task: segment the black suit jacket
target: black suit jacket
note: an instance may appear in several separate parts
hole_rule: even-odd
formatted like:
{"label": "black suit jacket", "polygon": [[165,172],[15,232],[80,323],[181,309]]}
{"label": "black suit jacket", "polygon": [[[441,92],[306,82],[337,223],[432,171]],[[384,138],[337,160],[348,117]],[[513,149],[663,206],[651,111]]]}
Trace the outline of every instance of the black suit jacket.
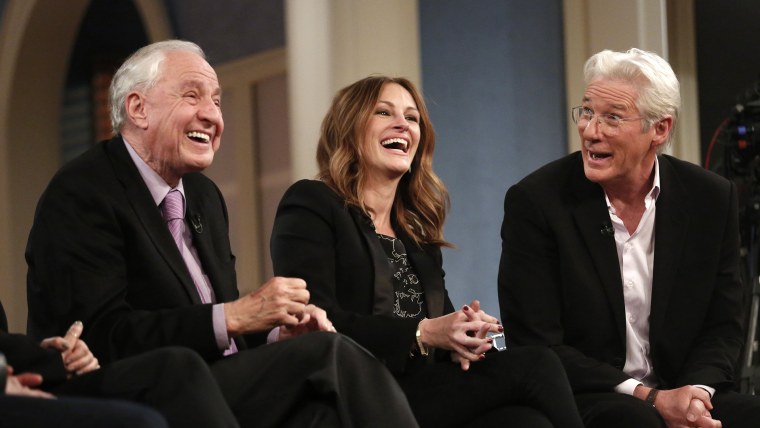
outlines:
{"label": "black suit jacket", "polygon": [[[625,315],[621,276],[613,234],[604,231],[610,220],[602,188],[585,177],[580,153],[575,153],[539,169],[509,189],[505,199],[505,212],[502,230],[503,247],[499,275],[499,294],[502,316],[509,345],[539,344],[553,347],[565,365],[572,387],[577,392],[608,391],[629,377],[622,372],[626,355]],[[659,156],[661,191],[656,203],[655,244],[650,324],[650,354],[661,388],[672,388],[690,384],[703,384],[721,389],[733,385],[733,375],[743,342],[743,289],[738,275],[739,243],[736,192],[732,183],[699,167],[668,156]]]}
{"label": "black suit jacket", "polygon": [[[375,354],[393,371],[403,371],[409,361],[409,353],[415,341],[415,332],[418,320],[394,318],[392,314],[394,300],[392,283],[386,255],[380,243],[370,219],[355,207],[346,205],[340,197],[325,184],[318,181],[303,180],[293,184],[283,197],[277,211],[271,241],[271,253],[275,275],[303,278],[307,283],[312,303],[324,308],[338,331],[352,338]],[[416,271],[424,290],[429,318],[454,311],[444,286],[441,252],[438,247],[430,246],[418,247],[411,240],[401,237],[407,251],[407,255]]]}
{"label": "black suit jacket", "polygon": [[[39,201],[27,247],[29,316],[28,332],[38,339],[62,334],[74,320],[83,320],[85,327],[83,337],[101,361],[106,362],[162,346],[177,345],[192,348],[209,360],[221,356],[214,337],[211,304],[201,305],[190,275],[161,215],[121,138],[116,138],[99,144],[61,169],[53,178]],[[224,200],[217,187],[202,174],[193,173],[183,176],[186,199],[186,217],[201,226],[193,229],[193,240],[204,270],[211,282],[218,302],[226,302],[238,298],[233,257],[228,238],[228,220]]]}

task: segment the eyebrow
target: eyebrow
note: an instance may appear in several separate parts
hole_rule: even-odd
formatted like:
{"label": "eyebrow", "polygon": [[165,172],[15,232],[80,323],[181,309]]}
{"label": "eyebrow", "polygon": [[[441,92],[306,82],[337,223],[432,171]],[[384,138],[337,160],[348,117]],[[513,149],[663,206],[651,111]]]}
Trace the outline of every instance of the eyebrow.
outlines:
{"label": "eyebrow", "polygon": [[[181,90],[185,90],[189,88],[203,88],[205,85],[204,81],[199,79],[190,79],[183,81],[180,87]],[[221,86],[216,86],[211,92],[212,95],[216,95],[221,96],[222,92]]]}
{"label": "eyebrow", "polygon": [[[627,107],[623,104],[610,104],[610,108],[614,110],[627,110]],[[590,103],[591,101],[590,97],[584,96],[582,100],[582,103]]]}
{"label": "eyebrow", "polygon": [[[389,101],[382,100],[378,100],[377,104],[385,104],[391,107],[394,107],[395,105],[395,104]],[[408,106],[410,107],[407,107],[406,111],[411,110],[419,112],[418,108],[412,106]]]}

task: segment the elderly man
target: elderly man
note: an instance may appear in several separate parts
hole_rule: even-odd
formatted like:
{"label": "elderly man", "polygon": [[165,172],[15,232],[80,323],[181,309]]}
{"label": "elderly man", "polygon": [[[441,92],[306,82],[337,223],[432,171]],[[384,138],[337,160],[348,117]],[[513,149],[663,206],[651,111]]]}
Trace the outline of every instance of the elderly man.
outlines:
{"label": "elderly man", "polygon": [[660,154],[672,135],[680,106],[679,83],[670,66],[659,56],[633,48],[626,52],[603,51],[591,57],[584,66],[586,86],[581,105],[571,110],[582,142],[582,150],[543,167],[507,190],[502,231],[503,246],[499,277],[499,292],[502,316],[510,345],[542,344],[552,347],[563,361],[586,427],[720,427],[755,427],[760,419],[760,398],[733,393],[734,374],[744,339],[743,312],[744,291],[738,274],[739,242],[736,189],[731,182],[697,166]]}
{"label": "elderly man", "polygon": [[198,45],[181,41],[164,41],[139,49],[117,70],[110,88],[113,127],[118,136],[97,146],[64,167],[55,175],[39,202],[27,249],[29,316],[29,332],[38,338],[58,334],[77,318],[89,326],[84,337],[102,361],[114,360],[168,345],[190,347],[206,359],[229,404],[242,426],[415,426],[414,418],[398,386],[382,365],[355,343],[335,333],[323,310],[310,305],[304,281],[296,278],[273,278],[249,295],[239,297],[229,240],[227,212],[222,195],[212,181],[199,173],[211,164],[223,131],[220,84]]}

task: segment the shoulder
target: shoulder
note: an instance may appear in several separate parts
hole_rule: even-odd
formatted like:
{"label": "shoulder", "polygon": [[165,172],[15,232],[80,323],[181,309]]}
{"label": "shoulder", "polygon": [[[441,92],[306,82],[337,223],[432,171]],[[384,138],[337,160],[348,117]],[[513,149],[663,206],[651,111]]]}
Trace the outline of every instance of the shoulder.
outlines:
{"label": "shoulder", "polygon": [[117,177],[110,161],[103,141],[76,158],[68,162],[56,172],[49,182],[42,196],[41,201],[53,198],[62,198],[70,203],[105,196],[113,193],[113,188],[118,182]]}
{"label": "shoulder", "polygon": [[664,189],[677,187],[689,190],[703,196],[707,193],[716,192],[720,194],[731,192],[732,182],[724,177],[719,175],[700,166],[668,155],[660,155],[658,159],[660,171],[661,183]]}
{"label": "shoulder", "polygon": [[341,198],[328,185],[321,181],[304,179],[292,184],[286,191],[279,206],[284,207],[290,205],[300,205],[309,207],[313,209],[332,207],[339,207],[343,205]]}
{"label": "shoulder", "polygon": [[[584,172],[581,152],[576,152],[542,166],[509,188],[505,198],[505,205],[508,201],[514,206],[519,206],[525,203],[530,205],[539,204],[548,204],[552,206],[559,204],[570,204],[577,197],[588,195],[596,195],[600,188],[595,184],[587,180]],[[546,209],[558,209],[555,207]]]}
{"label": "shoulder", "polygon": [[557,188],[559,184],[566,183],[579,176],[583,176],[583,164],[580,151],[578,151],[544,165],[535,170],[517,183],[517,186],[532,188],[540,188],[553,189]]}

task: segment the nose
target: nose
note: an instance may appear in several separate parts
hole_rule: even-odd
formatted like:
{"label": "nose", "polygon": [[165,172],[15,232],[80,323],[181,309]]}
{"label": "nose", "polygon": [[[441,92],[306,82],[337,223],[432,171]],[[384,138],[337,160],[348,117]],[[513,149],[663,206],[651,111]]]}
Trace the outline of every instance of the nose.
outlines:
{"label": "nose", "polygon": [[593,116],[586,124],[582,129],[581,134],[585,139],[589,140],[598,139],[601,133],[601,122],[597,116]]}
{"label": "nose", "polygon": [[218,124],[222,122],[222,114],[221,109],[213,99],[209,98],[204,98],[200,103],[198,110],[198,117],[202,120],[208,121],[214,124]]}
{"label": "nose", "polygon": [[406,118],[402,115],[399,115],[394,118],[393,127],[393,128],[401,131],[405,131],[409,129],[409,123]]}

